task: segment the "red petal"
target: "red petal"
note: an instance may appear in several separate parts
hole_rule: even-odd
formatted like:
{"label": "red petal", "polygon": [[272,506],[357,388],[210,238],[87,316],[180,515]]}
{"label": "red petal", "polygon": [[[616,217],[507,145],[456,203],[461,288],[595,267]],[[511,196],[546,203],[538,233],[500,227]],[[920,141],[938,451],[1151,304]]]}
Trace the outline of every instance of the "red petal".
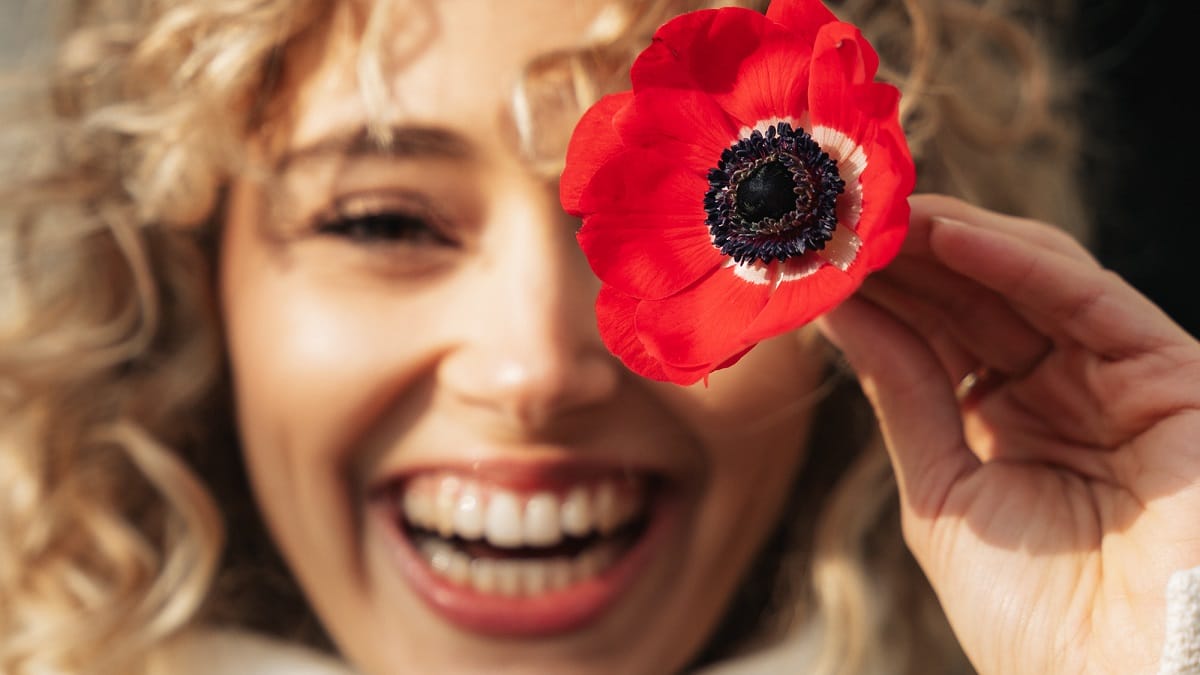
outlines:
{"label": "red petal", "polygon": [[603,97],[586,111],[574,130],[567,149],[565,167],[559,182],[560,201],[564,209],[573,215],[580,215],[579,204],[581,194],[598,169],[622,148],[622,144],[613,126],[613,118],[620,109],[632,100],[632,91]]}
{"label": "red petal", "polygon": [[736,277],[731,268],[723,267],[679,294],[662,299],[642,302],[637,311],[637,331],[649,354],[662,362],[685,368],[706,366],[710,370],[750,347],[753,343],[742,338],[744,331],[767,303],[771,285],[756,285]]}
{"label": "red petal", "polygon": [[653,88],[695,89],[709,94],[743,126],[753,126],[761,120],[800,114],[805,103],[802,95],[805,73],[811,52],[809,43],[797,39],[795,34],[754,11],[738,8],[725,8],[718,10],[704,10],[681,15],[660,27],[652,45],[638,57],[631,72],[635,92]]}
{"label": "red petal", "polygon": [[[597,298],[596,309],[601,337],[607,348],[621,360],[632,372],[650,379],[684,385],[690,385],[707,376],[712,367],[681,368],[661,363],[649,355],[635,332],[635,316],[639,301],[605,285]],[[746,352],[736,355],[720,367],[731,365]]]}
{"label": "red petal", "polygon": [[[896,87],[883,83],[872,82],[863,84],[849,85],[842,97],[823,101],[818,109],[813,110],[814,126],[826,126],[837,130],[848,136],[869,152],[873,142],[881,132],[893,133],[903,137],[899,124],[899,106],[900,92]],[[816,122],[815,118],[820,118],[823,122]]]}
{"label": "red petal", "polygon": [[893,110],[886,113],[878,127],[875,154],[885,157],[886,165],[891,166],[900,176],[899,192],[906,196],[912,192],[916,184],[916,174],[915,167],[906,137],[899,121],[898,104],[899,91],[895,90],[896,104]]}
{"label": "red petal", "polygon": [[[632,65],[630,73],[633,88],[638,91],[650,88],[660,88],[690,90],[699,88],[683,54],[671,46],[656,39],[639,54]],[[663,26],[660,31],[675,22],[685,23],[689,25],[699,23],[708,15],[718,10],[700,10],[675,17]]]}
{"label": "red petal", "polygon": [[896,227],[899,223],[890,215],[897,201],[903,200],[909,194],[899,191],[900,177],[894,170],[884,166],[884,162],[880,161],[873,163],[869,161],[867,169],[863,175],[863,186],[861,212],[856,232],[867,247],[887,229]]}
{"label": "red petal", "polygon": [[632,104],[624,109],[613,124],[626,145],[653,148],[665,156],[703,174],[717,165],[722,152],[737,140],[738,125],[707,95],[695,91],[672,89],[650,89],[636,91]]}
{"label": "red petal", "polygon": [[878,57],[855,26],[839,22],[825,25],[818,33],[810,71],[809,102],[812,126],[829,126],[840,130],[856,138],[865,138],[859,129],[869,118],[856,104],[857,85],[871,82],[878,67]]}
{"label": "red petal", "polygon": [[705,373],[706,377],[709,372],[730,367],[733,365],[750,352],[754,345],[752,345],[727,359],[712,369]]}
{"label": "red petal", "polygon": [[799,279],[781,284],[776,290],[766,305],[744,332],[743,338],[748,341],[758,342],[781,334],[806,324],[846,299],[857,289],[861,280],[830,265],[825,265],[812,274]]}
{"label": "red petal", "polygon": [[838,21],[821,26],[814,41],[814,61],[821,52],[832,55],[836,52],[843,65],[843,69],[849,81],[856,84],[874,81],[880,64],[879,56],[872,46],[863,36],[859,28],[852,24]]}
{"label": "red petal", "polygon": [[878,82],[871,82],[863,84],[854,85],[851,90],[851,97],[855,106],[866,116],[881,122],[890,121],[894,122],[898,128],[900,92],[894,85]]}
{"label": "red petal", "polygon": [[704,219],[703,200],[708,188],[707,178],[698,172],[681,170],[679,164],[654,151],[641,148],[630,148],[619,153],[597,170],[578,199],[578,212],[587,215],[595,213],[630,214],[649,214]]}
{"label": "red petal", "polygon": [[[862,240],[869,246],[887,231],[893,229],[906,230],[908,225],[908,211],[906,199],[912,191],[915,181],[915,168],[897,122],[881,125],[876,135],[875,142],[866,146],[867,166],[860,178],[863,187],[861,216],[856,231]],[[865,261],[870,269],[877,269],[880,261],[872,258],[869,250]]]}
{"label": "red petal", "polygon": [[587,218],[577,237],[594,272],[603,282],[639,299],[657,299],[676,293],[710,272],[726,259],[713,245],[702,217],[690,217],[632,214],[597,213]]}
{"label": "red petal", "polygon": [[[689,12],[669,20],[656,31],[652,43],[635,61],[631,69],[631,78],[635,91],[644,87],[697,88],[706,91],[719,91],[731,88],[738,63],[757,48],[761,32],[769,22],[759,13],[743,8],[725,8]],[[716,50],[720,53],[710,60],[719,68],[709,73],[700,68],[696,61],[705,50]]]}
{"label": "red petal", "polygon": [[[907,219],[910,212],[906,201],[894,205],[887,217],[892,224],[873,238],[870,246],[863,251],[856,263],[860,263],[864,275],[881,269],[891,262],[899,253],[908,231]],[[855,272],[853,266],[850,271]]]}
{"label": "red petal", "polygon": [[820,28],[827,23],[837,21],[837,17],[819,0],[774,0],[769,4],[766,14],[767,18],[780,24],[797,34],[800,41],[805,44],[813,44]]}
{"label": "red petal", "polygon": [[666,373],[658,361],[649,356],[634,330],[636,312],[639,301],[608,286],[602,286],[596,301],[596,311],[599,329],[602,340],[611,353],[615,355],[632,371],[644,377],[660,381],[669,381]]}
{"label": "red petal", "polygon": [[765,39],[760,49],[746,58],[742,63],[735,88],[727,94],[714,95],[715,99],[733,116],[741,121],[743,126],[752,128],[761,121],[788,118],[799,120],[808,109],[808,78],[811,52],[806,43],[797,42],[794,35],[772,36]]}

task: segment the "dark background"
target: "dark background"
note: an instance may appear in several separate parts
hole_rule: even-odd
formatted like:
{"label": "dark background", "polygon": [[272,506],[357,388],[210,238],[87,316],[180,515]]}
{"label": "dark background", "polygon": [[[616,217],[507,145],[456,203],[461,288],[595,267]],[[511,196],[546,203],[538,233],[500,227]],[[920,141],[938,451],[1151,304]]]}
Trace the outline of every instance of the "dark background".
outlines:
{"label": "dark background", "polygon": [[1196,256],[1198,246],[1196,204],[1200,196],[1200,173],[1192,162],[1200,161],[1200,106],[1184,102],[1200,95],[1200,35],[1184,11],[1197,9],[1191,0],[1081,0],[1075,43],[1086,83],[1084,97],[1087,132],[1096,139],[1088,145],[1082,177],[1090,193],[1098,230],[1094,248],[1103,261],[1158,304],[1189,331],[1200,337],[1200,260]]}

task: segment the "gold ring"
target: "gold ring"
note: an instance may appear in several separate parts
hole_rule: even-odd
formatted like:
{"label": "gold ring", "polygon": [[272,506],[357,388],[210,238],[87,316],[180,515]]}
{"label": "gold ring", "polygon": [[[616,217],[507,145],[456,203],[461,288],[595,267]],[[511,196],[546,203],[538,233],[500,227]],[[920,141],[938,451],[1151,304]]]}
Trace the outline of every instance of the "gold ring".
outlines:
{"label": "gold ring", "polygon": [[957,384],[955,390],[955,394],[956,398],[960,403],[966,401],[973,393],[979,389],[993,377],[993,371],[986,366],[980,366],[962,377]]}

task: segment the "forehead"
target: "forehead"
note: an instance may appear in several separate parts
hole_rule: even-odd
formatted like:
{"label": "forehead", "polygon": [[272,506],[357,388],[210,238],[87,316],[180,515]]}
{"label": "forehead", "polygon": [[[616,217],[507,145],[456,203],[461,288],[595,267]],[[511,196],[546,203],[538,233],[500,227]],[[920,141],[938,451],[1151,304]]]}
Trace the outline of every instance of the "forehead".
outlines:
{"label": "forehead", "polygon": [[368,114],[359,70],[364,49],[380,67],[384,112],[402,123],[452,128],[481,140],[499,136],[502,117],[510,104],[513,88],[524,68],[538,56],[583,45],[612,2],[598,0],[396,0],[381,6],[368,3],[339,3],[326,22],[289,52],[281,96],[286,139],[277,139],[290,148],[309,144],[337,131],[361,126]]}

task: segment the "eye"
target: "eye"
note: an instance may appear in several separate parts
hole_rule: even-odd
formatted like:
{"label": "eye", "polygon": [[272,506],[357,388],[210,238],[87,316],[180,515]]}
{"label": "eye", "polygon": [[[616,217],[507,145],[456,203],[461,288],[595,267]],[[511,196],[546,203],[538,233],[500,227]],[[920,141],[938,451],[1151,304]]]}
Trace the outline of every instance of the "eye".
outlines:
{"label": "eye", "polygon": [[345,237],[359,243],[395,243],[452,245],[455,243],[435,229],[424,219],[410,214],[389,212],[359,215],[359,216],[338,218],[318,226],[318,233]]}
{"label": "eye", "polygon": [[344,238],[356,243],[366,245],[447,246],[456,246],[457,242],[446,233],[441,221],[431,209],[422,204],[410,203],[414,199],[372,198],[356,198],[339,202],[330,212],[318,218],[315,229],[318,234]]}

